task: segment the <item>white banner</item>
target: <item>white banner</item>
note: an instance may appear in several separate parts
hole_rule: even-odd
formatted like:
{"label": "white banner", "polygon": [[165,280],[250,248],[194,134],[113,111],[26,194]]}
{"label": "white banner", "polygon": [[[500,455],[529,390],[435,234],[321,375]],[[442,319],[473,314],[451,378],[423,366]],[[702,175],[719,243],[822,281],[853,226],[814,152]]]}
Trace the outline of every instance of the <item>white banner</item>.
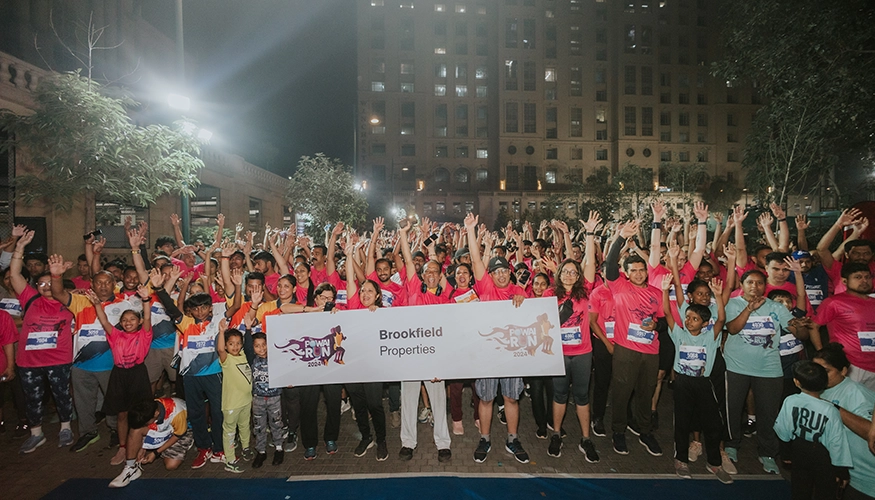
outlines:
{"label": "white banner", "polygon": [[442,379],[446,380],[503,377],[564,375],[564,364],[556,298],[526,299],[518,309],[509,300],[505,301],[385,308],[372,312],[365,310],[277,315],[267,316],[269,375],[271,387],[299,386],[339,383]]}

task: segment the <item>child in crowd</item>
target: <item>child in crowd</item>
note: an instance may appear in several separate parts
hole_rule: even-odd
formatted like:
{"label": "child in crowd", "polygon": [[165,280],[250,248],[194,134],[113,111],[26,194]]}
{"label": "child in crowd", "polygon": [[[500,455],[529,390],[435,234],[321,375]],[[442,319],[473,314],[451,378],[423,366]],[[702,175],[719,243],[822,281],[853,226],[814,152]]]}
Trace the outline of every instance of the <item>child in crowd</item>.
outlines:
{"label": "child in crowd", "polygon": [[242,473],[243,469],[239,467],[234,445],[235,436],[239,434],[242,449],[241,458],[246,461],[253,459],[250,447],[250,418],[252,406],[252,371],[248,360],[243,351],[243,335],[238,329],[228,329],[228,319],[223,319],[220,323],[216,346],[223,375],[222,390],[223,436],[223,448],[225,452],[225,470],[234,473]]}
{"label": "child in crowd", "polygon": [[269,388],[266,334],[260,332],[251,334],[251,320],[246,323],[247,330],[245,335],[251,337],[254,356],[250,362],[251,366],[253,385],[253,393],[252,404],[254,423],[253,429],[256,455],[253,464],[253,468],[260,468],[266,460],[266,452],[267,438],[269,429],[275,451],[273,456],[272,465],[281,465],[284,459],[281,389],[277,388]]}
{"label": "child in crowd", "polygon": [[720,448],[721,431],[723,423],[710,377],[721,339],[721,334],[726,318],[722,281],[715,279],[709,284],[717,303],[717,319],[711,324],[711,312],[708,307],[697,303],[689,304],[685,311],[685,316],[680,323],[675,303],[669,299],[669,289],[672,283],[672,275],[665,275],[662,282],[664,312],[670,335],[675,345],[674,368],[678,375],[674,383],[675,441],[675,468],[678,476],[688,479],[692,478],[689,468],[689,433],[700,428],[703,432],[708,471],[713,473],[722,484],[731,484],[733,480],[727,471],[723,469]]}
{"label": "child in crowd", "polygon": [[89,290],[85,294],[94,306],[97,318],[107,335],[107,339],[112,353],[114,364],[110,376],[102,410],[107,415],[117,415],[117,427],[119,439],[119,448],[123,450],[127,446],[128,428],[128,411],[139,401],[152,399],[152,392],[148,371],[144,362],[149,350],[152,339],[150,308],[150,290],[141,284],[136,291],[142,301],[142,312],[129,309],[121,314],[118,325],[113,325],[107,317],[103,303],[93,291]]}
{"label": "child in crowd", "polygon": [[791,444],[791,458],[793,465],[791,476],[792,499],[837,498],[837,477],[846,482],[849,478],[847,468],[853,465],[839,409],[830,402],[819,398],[828,385],[828,374],[824,367],[812,361],[798,361],[793,368],[794,382],[802,393],[786,397],[774,425],[775,432],[780,440]]}
{"label": "child in crowd", "polygon": [[126,463],[122,472],[108,486],[112,488],[126,487],[130,482],[140,477],[142,473],[141,466],[162,458],[166,470],[175,470],[182,464],[187,450],[191,448],[194,442],[192,431],[188,427],[186,403],[180,398],[161,398],[159,399],[146,399],[135,404],[129,412],[128,421],[130,428],[126,453]]}

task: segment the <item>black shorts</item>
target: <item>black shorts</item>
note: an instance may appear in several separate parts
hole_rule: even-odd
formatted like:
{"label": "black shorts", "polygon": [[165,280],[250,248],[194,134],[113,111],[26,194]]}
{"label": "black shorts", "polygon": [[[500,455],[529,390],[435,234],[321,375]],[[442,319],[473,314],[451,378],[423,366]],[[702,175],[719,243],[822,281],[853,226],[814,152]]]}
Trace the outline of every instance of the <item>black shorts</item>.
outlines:
{"label": "black shorts", "polygon": [[110,376],[102,410],[106,415],[116,415],[121,412],[129,411],[133,405],[143,400],[151,400],[153,397],[147,367],[142,363],[129,368],[113,367]]}

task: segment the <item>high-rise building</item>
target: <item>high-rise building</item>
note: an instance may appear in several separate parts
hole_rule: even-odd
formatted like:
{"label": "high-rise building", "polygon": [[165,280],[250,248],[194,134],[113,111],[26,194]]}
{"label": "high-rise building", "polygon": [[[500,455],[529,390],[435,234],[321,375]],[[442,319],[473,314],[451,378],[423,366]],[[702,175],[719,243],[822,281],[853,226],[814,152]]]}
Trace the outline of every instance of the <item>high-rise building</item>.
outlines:
{"label": "high-rise building", "polygon": [[654,189],[661,187],[660,165],[701,163],[711,173],[739,183],[743,140],[759,103],[754,89],[715,79],[709,72],[720,53],[717,2],[712,0],[358,0],[358,97],[356,123],[356,172],[371,194],[372,203],[415,210],[418,214],[441,220],[460,220],[467,211],[477,211],[488,225],[502,206],[511,213],[534,209],[551,193],[567,191],[571,181],[581,181],[603,166],[615,174],[629,162],[652,171]]}

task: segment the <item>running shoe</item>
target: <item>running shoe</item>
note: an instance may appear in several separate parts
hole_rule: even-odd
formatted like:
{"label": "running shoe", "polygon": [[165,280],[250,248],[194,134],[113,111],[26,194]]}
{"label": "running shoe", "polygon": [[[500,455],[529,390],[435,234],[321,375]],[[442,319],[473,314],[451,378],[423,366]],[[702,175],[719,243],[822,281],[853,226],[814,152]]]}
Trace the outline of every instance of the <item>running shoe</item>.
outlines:
{"label": "running shoe", "polygon": [[491,442],[481,437],[477,447],[474,453],[474,461],[477,463],[483,463],[486,459],[489,452],[491,448]]}
{"label": "running shoe", "polygon": [[561,437],[555,434],[551,437],[547,452],[549,456],[557,458],[561,456],[561,451],[563,444]]}
{"label": "running shoe", "polygon": [[679,460],[675,460],[675,470],[678,477],[685,479],[692,479],[692,476],[690,472],[688,464],[683,462]]}
{"label": "running shoe", "polygon": [[139,464],[136,464],[132,466],[125,466],[121,474],[120,474],[108,484],[110,488],[120,488],[125,487],[132,481],[137,480],[142,474],[142,470]]}
{"label": "running shoe", "polygon": [[20,454],[27,454],[31,453],[36,450],[36,448],[45,444],[46,440],[44,433],[36,436],[32,435],[24,442],[20,448]]}
{"label": "running shoe", "polygon": [[97,431],[93,431],[93,432],[82,435],[70,449],[71,452],[79,452],[84,450],[90,445],[96,443],[100,439],[100,435]]}
{"label": "running shoe", "polygon": [[582,438],[579,445],[579,449],[584,455],[587,462],[595,464],[600,462],[600,457],[593,443],[590,439]]}
{"label": "running shoe", "polygon": [[527,453],[523,448],[519,440],[520,439],[515,439],[511,442],[506,442],[506,451],[512,454],[517,461],[524,464],[529,462],[529,457]]}

